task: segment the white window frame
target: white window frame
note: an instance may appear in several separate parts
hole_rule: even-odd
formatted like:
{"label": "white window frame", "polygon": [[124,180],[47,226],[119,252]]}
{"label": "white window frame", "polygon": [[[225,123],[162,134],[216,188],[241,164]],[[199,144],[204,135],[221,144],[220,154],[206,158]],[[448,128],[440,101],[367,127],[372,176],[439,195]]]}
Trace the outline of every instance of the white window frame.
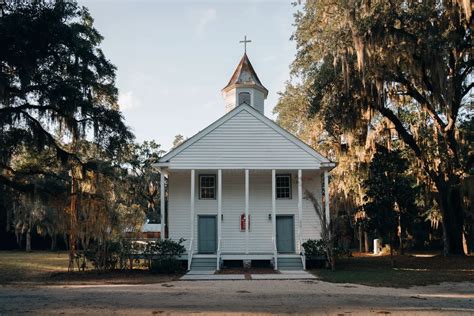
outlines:
{"label": "white window frame", "polygon": [[250,92],[246,91],[242,91],[238,93],[238,105],[242,105],[243,103],[248,104],[245,102],[241,102],[241,95],[244,94],[248,95],[249,97],[248,102],[249,100],[249,104],[247,105],[251,106],[252,100],[251,102],[252,96],[252,94]]}
{"label": "white window frame", "polygon": [[[276,199],[281,200],[291,200],[292,198],[292,175],[290,174],[276,174],[275,177],[275,189]],[[288,186],[283,187],[278,185],[278,180],[277,182],[278,177],[288,177],[289,179],[289,186],[287,187]],[[289,196],[287,197],[278,197],[278,191],[279,187],[280,189],[284,188],[288,188],[289,189]]]}
{"label": "white window frame", "polygon": [[[214,174],[200,174],[199,177],[199,199],[202,200],[216,200],[217,193],[216,180],[216,175]],[[214,180],[214,185],[212,186],[207,186],[203,187],[202,184],[202,179],[205,177],[212,177]],[[202,189],[213,189],[214,191],[214,196],[213,198],[205,197],[202,196]]]}

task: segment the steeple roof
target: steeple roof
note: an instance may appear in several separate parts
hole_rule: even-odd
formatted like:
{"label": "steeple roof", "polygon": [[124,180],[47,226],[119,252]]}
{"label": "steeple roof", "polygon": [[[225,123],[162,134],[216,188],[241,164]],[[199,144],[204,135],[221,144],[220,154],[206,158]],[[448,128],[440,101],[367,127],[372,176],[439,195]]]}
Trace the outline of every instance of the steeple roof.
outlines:
{"label": "steeple roof", "polygon": [[259,79],[246,53],[245,52],[236,68],[233,74],[228,83],[221,91],[227,91],[231,89],[236,85],[255,86],[261,89],[265,93],[265,97],[268,93],[268,91],[263,85]]}

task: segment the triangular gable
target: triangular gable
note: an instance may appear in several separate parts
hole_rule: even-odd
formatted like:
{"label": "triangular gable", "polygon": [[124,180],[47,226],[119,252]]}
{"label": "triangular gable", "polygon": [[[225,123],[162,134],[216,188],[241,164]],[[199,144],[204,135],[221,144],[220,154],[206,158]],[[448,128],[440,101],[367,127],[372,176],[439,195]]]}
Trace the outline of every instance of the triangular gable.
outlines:
{"label": "triangular gable", "polygon": [[165,165],[169,163],[172,168],[186,168],[190,167],[203,168],[210,168],[218,165],[224,168],[253,167],[294,167],[299,164],[306,168],[315,167],[329,167],[335,165],[318,153],[308,145],[248,105],[241,105],[225,115],[161,158],[158,165]]}

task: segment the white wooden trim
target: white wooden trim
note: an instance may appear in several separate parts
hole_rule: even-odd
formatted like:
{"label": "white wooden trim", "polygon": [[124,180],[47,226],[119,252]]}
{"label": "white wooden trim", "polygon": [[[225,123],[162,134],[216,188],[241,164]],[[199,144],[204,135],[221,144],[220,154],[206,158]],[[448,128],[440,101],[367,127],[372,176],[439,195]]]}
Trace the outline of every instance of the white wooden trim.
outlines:
{"label": "white wooden trim", "polygon": [[163,171],[161,171],[160,176],[160,201],[161,225],[160,239],[163,240],[165,239],[165,234],[166,230],[165,223],[165,186],[164,175]]}
{"label": "white wooden trim", "polygon": [[194,238],[194,223],[195,203],[195,171],[193,168],[191,171],[191,186],[190,191],[191,189],[190,196],[190,224],[191,242],[192,242]]}
{"label": "white wooden trim", "polygon": [[217,270],[220,270],[220,254],[221,240],[222,232],[221,234],[222,226],[222,170],[220,169],[218,171],[217,184],[217,188],[218,210],[217,223],[218,235],[218,239],[217,260]]}
{"label": "white wooden trim", "polygon": [[302,243],[302,218],[303,214],[302,205],[302,171],[300,168],[298,171],[298,225],[299,243],[300,251],[301,253]]}
{"label": "white wooden trim", "polygon": [[250,253],[249,252],[249,170],[245,168],[245,228],[246,248],[246,254]]}
{"label": "white wooden trim", "polygon": [[328,176],[328,171],[324,171],[324,181],[325,199],[325,210],[327,222],[329,225],[330,221],[330,217],[329,202],[329,195]]}
{"label": "white wooden trim", "polygon": [[277,261],[276,240],[276,170],[272,168],[272,238],[274,245],[274,269],[277,270]]}
{"label": "white wooden trim", "polygon": [[[279,170],[286,170],[284,171],[293,170],[300,170],[298,169],[307,170],[322,170],[327,167],[319,164],[314,164],[314,166],[306,167],[301,167],[275,166],[267,167],[263,166],[255,167],[250,167],[250,169],[255,170],[262,170],[269,171],[274,169]],[[183,167],[179,166],[175,166],[168,169],[172,171],[177,170],[189,170],[193,169],[198,170],[216,170],[220,169],[225,170],[244,170],[247,168],[241,167],[237,167],[215,166],[204,167],[200,166],[187,166]],[[168,163],[165,165],[168,166]]]}
{"label": "white wooden trim", "polygon": [[292,134],[281,127],[276,123],[249,105],[244,104],[236,107],[232,110],[189,139],[179,146],[169,152],[160,159],[157,165],[158,166],[168,161],[182,151],[187,148],[234,116],[242,111],[246,111],[262,122],[305,151],[309,154],[318,159],[322,163],[332,163],[328,159],[324,157],[307,144]]}

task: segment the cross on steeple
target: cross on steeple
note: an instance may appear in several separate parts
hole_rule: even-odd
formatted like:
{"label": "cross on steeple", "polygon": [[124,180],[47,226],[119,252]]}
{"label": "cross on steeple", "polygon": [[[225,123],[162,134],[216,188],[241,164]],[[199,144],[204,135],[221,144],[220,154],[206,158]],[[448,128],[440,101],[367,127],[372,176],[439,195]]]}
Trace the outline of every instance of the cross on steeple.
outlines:
{"label": "cross on steeple", "polygon": [[247,40],[246,34],[244,37],[244,40],[243,40],[238,43],[243,43],[244,45],[244,53],[246,53],[246,49],[247,43],[250,43],[251,41],[252,40]]}

